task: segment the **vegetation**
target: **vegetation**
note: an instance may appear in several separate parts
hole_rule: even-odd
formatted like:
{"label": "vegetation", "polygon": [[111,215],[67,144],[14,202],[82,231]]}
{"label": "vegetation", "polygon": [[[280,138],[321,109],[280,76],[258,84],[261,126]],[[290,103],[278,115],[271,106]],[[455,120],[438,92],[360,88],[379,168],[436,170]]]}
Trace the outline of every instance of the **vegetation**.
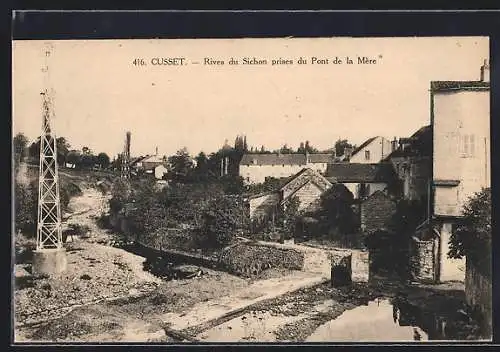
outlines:
{"label": "vegetation", "polygon": [[342,234],[349,234],[357,232],[359,228],[359,221],[353,209],[354,201],[354,196],[343,184],[335,184],[321,196],[321,212],[325,215],[321,218],[327,223],[325,225],[331,229],[336,228]]}
{"label": "vegetation", "polygon": [[410,240],[416,229],[426,218],[426,210],[425,203],[420,201],[412,201],[403,199],[397,203],[396,210],[389,222],[387,229],[383,229],[369,234],[365,239],[365,245],[369,248],[372,255],[372,270],[377,271],[381,270],[399,275],[402,278],[408,278],[411,272],[409,257],[409,250]]}
{"label": "vegetation", "polygon": [[13,148],[14,160],[14,164],[17,168],[19,162],[22,162],[25,156],[26,149],[29,142],[28,138],[22,133],[18,133],[13,139]]}
{"label": "vegetation", "polygon": [[465,205],[463,211],[463,219],[452,234],[450,242],[450,250],[448,255],[453,258],[462,258],[464,255],[469,260],[473,261],[476,265],[485,275],[491,277],[491,240],[492,236],[491,219],[491,188],[486,188],[474,194]]}
{"label": "vegetation", "polygon": [[[57,156],[58,164],[64,167],[67,163],[74,165],[76,169],[90,169],[97,165],[101,168],[107,168],[110,164],[110,158],[106,153],[102,152],[95,155],[90,148],[85,146],[80,150],[72,149],[70,144],[65,137],[56,137]],[[31,143],[27,149],[28,154],[31,160],[37,161],[39,160],[41,140],[39,136],[33,143]]]}
{"label": "vegetation", "polygon": [[159,236],[171,229],[191,229],[193,234],[199,236],[198,244],[202,243],[206,246],[219,247],[223,246],[230,242],[236,233],[242,230],[246,225],[246,214],[243,208],[241,197],[229,193],[225,182],[186,183],[176,182],[160,190],[156,186],[155,181],[151,179],[134,180],[130,188],[134,190],[127,196],[126,183],[118,179],[112,187],[112,197],[110,201],[111,212],[118,213],[128,204],[127,210],[124,214],[132,231],[145,239],[153,240],[152,236]]}

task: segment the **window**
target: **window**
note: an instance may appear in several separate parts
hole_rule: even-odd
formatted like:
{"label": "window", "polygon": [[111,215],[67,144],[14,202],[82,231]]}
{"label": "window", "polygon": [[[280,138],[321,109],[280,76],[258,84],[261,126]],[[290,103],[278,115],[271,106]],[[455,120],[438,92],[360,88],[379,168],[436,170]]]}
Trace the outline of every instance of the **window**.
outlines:
{"label": "window", "polygon": [[463,157],[469,158],[470,157],[474,157],[475,151],[475,140],[474,135],[470,134],[472,135],[464,135],[460,136],[460,155]]}
{"label": "window", "polygon": [[365,152],[365,160],[370,160],[370,152],[371,151],[367,150]]}

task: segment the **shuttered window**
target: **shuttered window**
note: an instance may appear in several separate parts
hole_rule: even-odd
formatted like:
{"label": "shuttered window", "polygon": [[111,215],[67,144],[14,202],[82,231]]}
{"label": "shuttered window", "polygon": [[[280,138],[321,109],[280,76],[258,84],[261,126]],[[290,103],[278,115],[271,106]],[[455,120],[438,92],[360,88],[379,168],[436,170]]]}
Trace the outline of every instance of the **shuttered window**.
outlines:
{"label": "shuttered window", "polygon": [[462,157],[474,157],[475,155],[475,139],[473,134],[468,134],[466,135],[462,135],[460,138],[460,153]]}

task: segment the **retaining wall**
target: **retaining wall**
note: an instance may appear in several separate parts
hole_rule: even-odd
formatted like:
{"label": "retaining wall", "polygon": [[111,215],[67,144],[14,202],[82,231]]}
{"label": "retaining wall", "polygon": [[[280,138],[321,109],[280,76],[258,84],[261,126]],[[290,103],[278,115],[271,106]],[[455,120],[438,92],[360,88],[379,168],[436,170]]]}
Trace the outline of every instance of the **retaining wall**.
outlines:
{"label": "retaining wall", "polygon": [[229,271],[235,274],[247,277],[257,276],[263,271],[270,268],[278,268],[294,270],[302,270],[304,265],[304,253],[294,249],[259,243],[249,242],[238,243],[223,250],[220,256],[221,265]]}
{"label": "retaining wall", "polygon": [[465,291],[467,304],[473,308],[476,312],[480,314],[482,322],[481,323],[485,335],[491,336],[492,332],[492,280],[481,272],[477,266],[470,260],[466,260]]}
{"label": "retaining wall", "polygon": [[414,237],[411,242],[411,251],[410,264],[414,280],[421,282],[435,282],[436,278],[435,271],[435,262],[434,258],[435,254],[434,240],[427,241],[423,241],[418,239]]}

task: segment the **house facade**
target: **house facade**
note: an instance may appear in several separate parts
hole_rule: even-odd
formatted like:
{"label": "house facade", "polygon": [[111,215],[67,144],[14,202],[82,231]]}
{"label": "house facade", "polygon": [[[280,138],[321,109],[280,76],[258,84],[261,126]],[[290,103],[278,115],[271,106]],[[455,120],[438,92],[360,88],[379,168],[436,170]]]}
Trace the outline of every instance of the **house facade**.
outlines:
{"label": "house facade", "polygon": [[342,183],[353,195],[355,200],[361,200],[366,198],[378,191],[389,193],[396,179],[391,163],[385,162],[376,164],[356,163],[333,163],[328,165],[326,177],[331,183]]}
{"label": "house facade", "polygon": [[274,191],[252,196],[248,198],[248,202],[250,215],[250,219],[254,221],[262,221],[270,219],[281,209],[286,206],[288,200],[295,198],[299,200],[299,212],[307,212],[319,209],[321,195],[333,185],[328,180],[317,171],[309,168],[305,168],[290,178],[281,188]]}
{"label": "house facade", "polygon": [[168,172],[168,170],[162,163],[154,168],[154,172],[155,178],[159,180],[163,179],[164,175]]}
{"label": "house facade", "polygon": [[381,161],[387,157],[392,151],[392,145],[391,141],[385,138],[380,136],[376,136],[371,138],[367,140],[358,147],[351,152],[350,151],[350,155],[346,155],[346,159],[352,163],[359,163],[372,164],[377,163]]}
{"label": "house facade", "polygon": [[418,230],[417,235],[419,239],[425,238],[434,240],[435,264],[433,274],[434,281],[465,281],[465,259],[450,259],[447,255],[450,245],[450,240],[457,222],[461,220],[463,207],[470,197],[483,188],[491,186],[490,139],[490,86],[487,65],[481,69],[481,79],[477,81],[431,81],[431,117],[432,139],[432,164],[431,195],[429,203],[430,217]]}
{"label": "house facade", "polygon": [[431,126],[429,125],[421,128],[408,138],[400,138],[398,146],[387,158],[387,161],[391,162],[402,186],[402,198],[409,200],[419,200],[427,204],[429,198],[431,175],[432,177],[432,133]]}
{"label": "house facade", "polygon": [[239,169],[239,175],[243,178],[245,183],[249,184],[263,183],[267,177],[282,178],[289,177],[298,173],[304,168],[308,168],[320,173],[325,173],[328,163],[333,161],[333,154],[315,153],[316,154],[303,153],[292,153],[288,154],[276,153],[271,153],[267,154],[244,154],[240,162]]}

